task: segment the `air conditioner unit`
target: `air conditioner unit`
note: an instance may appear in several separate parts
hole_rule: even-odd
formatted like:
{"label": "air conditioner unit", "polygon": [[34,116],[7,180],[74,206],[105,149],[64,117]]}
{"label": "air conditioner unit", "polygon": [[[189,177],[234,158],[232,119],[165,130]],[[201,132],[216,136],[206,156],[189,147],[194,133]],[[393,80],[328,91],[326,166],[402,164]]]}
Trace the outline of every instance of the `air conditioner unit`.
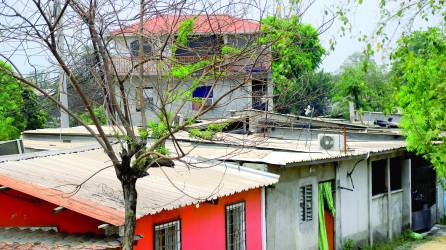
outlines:
{"label": "air conditioner unit", "polygon": [[318,138],[319,148],[322,151],[344,151],[344,139],[343,135],[339,134],[318,134]]}

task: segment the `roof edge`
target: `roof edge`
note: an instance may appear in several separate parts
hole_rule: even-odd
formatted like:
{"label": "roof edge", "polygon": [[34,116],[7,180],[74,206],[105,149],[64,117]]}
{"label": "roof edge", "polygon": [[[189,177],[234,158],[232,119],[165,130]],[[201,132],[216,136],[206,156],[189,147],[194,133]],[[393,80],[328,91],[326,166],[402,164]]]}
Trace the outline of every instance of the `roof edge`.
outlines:
{"label": "roof edge", "polygon": [[92,201],[90,201],[69,195],[61,191],[27,183],[8,176],[0,175],[0,184],[15,190],[32,196],[63,207],[73,211],[98,220],[117,226],[124,225],[124,213],[114,209]]}

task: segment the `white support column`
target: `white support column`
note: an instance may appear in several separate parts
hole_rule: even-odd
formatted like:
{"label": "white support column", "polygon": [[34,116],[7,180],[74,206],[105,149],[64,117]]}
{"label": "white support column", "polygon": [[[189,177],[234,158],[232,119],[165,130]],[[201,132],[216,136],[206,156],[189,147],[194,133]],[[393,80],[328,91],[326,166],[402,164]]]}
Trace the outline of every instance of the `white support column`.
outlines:
{"label": "white support column", "polygon": [[342,208],[342,201],[341,197],[342,189],[338,188],[341,186],[341,175],[340,171],[342,163],[338,162],[335,165],[335,198],[334,196],[335,202],[335,208],[336,212],[334,220],[335,232],[335,249],[342,249],[343,241],[342,226],[341,228],[342,212],[341,214]]}
{"label": "white support column", "polygon": [[261,216],[262,234],[262,250],[266,250],[267,246],[267,242],[266,240],[267,234],[266,229],[267,231],[266,224],[266,192],[265,187],[262,187],[261,192]]}
{"label": "white support column", "polygon": [[372,165],[370,160],[367,160],[368,180],[368,220],[369,240],[369,245],[372,246],[373,246],[373,234],[372,207]]}
{"label": "white support column", "polygon": [[388,228],[388,239],[391,240],[392,240],[392,222],[393,218],[391,208],[391,194],[390,167],[390,158],[387,158],[386,167],[387,175],[386,173],[387,192],[387,210]]}

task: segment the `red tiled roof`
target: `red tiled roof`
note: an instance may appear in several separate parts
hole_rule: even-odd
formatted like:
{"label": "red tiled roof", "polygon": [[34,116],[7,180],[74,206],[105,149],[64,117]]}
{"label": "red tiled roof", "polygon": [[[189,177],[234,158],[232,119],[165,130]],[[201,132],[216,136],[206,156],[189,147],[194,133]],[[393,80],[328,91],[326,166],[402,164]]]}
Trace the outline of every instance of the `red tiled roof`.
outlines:
{"label": "red tiled roof", "polygon": [[[259,22],[226,15],[196,15],[198,16],[190,15],[159,15],[147,19],[144,24],[144,33],[155,33],[159,34],[176,32],[181,22],[187,19],[195,18],[195,23],[193,31],[195,33],[253,33],[259,31],[260,27]],[[112,35],[137,33],[139,30],[139,21],[129,26],[112,31]]]}
{"label": "red tiled roof", "polygon": [[53,231],[48,231],[37,229],[25,228],[27,229],[17,228],[0,228],[0,249],[46,250],[69,249],[90,249],[88,250],[120,249],[121,245],[117,238],[96,236],[97,235],[83,234],[72,234],[60,233]]}

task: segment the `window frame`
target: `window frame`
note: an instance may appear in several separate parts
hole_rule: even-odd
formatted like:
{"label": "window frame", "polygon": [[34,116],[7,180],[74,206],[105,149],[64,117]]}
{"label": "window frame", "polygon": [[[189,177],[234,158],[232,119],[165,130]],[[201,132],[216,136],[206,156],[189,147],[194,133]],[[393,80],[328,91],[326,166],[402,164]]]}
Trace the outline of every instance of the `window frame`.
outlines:
{"label": "window frame", "polygon": [[403,181],[402,179],[403,167],[401,163],[403,159],[398,157],[396,158],[390,158],[390,188],[391,192],[401,190],[403,189]]}
{"label": "window frame", "polygon": [[[372,160],[370,164],[371,168],[371,193],[372,197],[379,196],[387,193],[388,192],[387,181],[387,158],[383,159],[375,160]],[[382,175],[382,179],[376,179],[379,177],[376,175]]]}
{"label": "window frame", "polygon": [[[179,246],[176,247],[176,250],[181,250],[182,248],[182,226],[181,219],[178,218],[173,220],[167,221],[160,223],[153,224],[153,249],[156,250],[156,237],[157,227],[172,223],[177,223],[178,227],[178,232],[177,230]],[[166,228],[166,227],[162,229],[160,230],[162,230]]]}
{"label": "window frame", "polygon": [[[314,219],[314,188],[312,183],[306,183],[308,184],[304,184],[300,185],[298,191],[299,195],[298,199],[299,207],[298,206],[299,212],[298,214],[299,218],[299,222],[302,223],[308,223],[313,221]],[[307,204],[306,190],[309,187],[311,191],[311,201],[309,202],[311,210],[311,215],[309,219],[307,217],[307,208],[306,204]],[[304,194],[302,197],[302,187],[304,190]],[[300,201],[303,201],[303,205],[302,207],[302,202]]]}
{"label": "window frame", "polygon": [[149,43],[148,39],[144,38],[143,41],[143,55],[139,55],[140,51],[140,47],[139,39],[136,39],[130,42],[129,45],[130,54],[132,58],[137,58],[145,56],[150,56],[153,54],[152,49],[152,45],[153,44]]}
{"label": "window frame", "polygon": [[246,226],[246,204],[245,200],[241,200],[233,203],[226,204],[225,207],[225,249],[227,250],[231,249],[229,248],[228,225],[228,212],[231,210],[228,210],[229,207],[242,206],[243,210],[242,211],[243,218],[242,223],[243,231],[241,236],[243,237],[243,242],[241,250],[245,250],[247,249]]}

